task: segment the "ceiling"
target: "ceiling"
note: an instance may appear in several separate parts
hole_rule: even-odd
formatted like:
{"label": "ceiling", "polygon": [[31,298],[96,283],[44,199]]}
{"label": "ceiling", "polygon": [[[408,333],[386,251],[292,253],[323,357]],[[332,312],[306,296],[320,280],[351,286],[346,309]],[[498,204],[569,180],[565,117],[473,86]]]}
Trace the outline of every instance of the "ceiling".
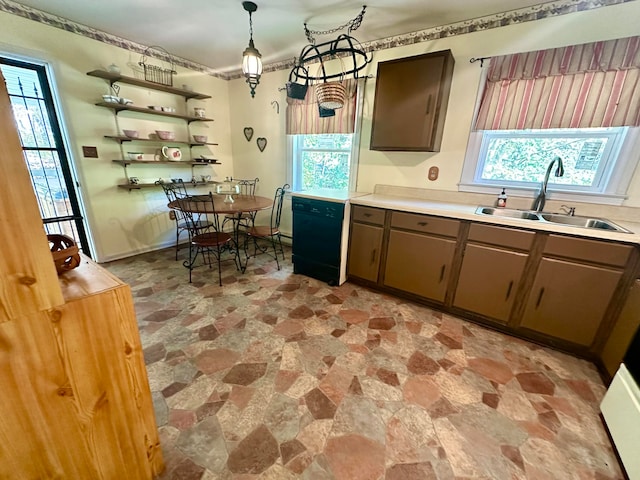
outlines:
{"label": "ceiling", "polygon": [[[203,65],[221,73],[236,71],[240,67],[242,51],[249,44],[249,17],[240,0],[190,0],[186,2],[171,0],[112,0],[106,1],[84,0],[22,0],[18,3],[148,46],[157,45],[175,55]],[[254,42],[261,53],[265,64],[291,59],[308,43],[304,31],[304,22],[313,30],[327,30],[344,24],[358,15],[366,2],[367,6],[362,25],[351,34],[362,43],[448,24],[549,2],[538,0],[454,0],[441,1],[408,0],[257,0],[258,10],[253,14]],[[316,37],[318,43],[330,40],[345,30],[329,35]]]}

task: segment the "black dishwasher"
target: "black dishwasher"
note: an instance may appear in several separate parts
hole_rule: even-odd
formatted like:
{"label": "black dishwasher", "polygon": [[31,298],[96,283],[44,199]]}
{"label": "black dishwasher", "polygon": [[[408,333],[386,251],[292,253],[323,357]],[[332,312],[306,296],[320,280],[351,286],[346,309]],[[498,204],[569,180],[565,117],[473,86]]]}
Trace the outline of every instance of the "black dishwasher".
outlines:
{"label": "black dishwasher", "polygon": [[295,273],[303,274],[327,282],[331,285],[339,284],[342,227],[344,214],[344,204],[342,203],[293,196],[292,200],[293,218],[293,230],[292,259]]}

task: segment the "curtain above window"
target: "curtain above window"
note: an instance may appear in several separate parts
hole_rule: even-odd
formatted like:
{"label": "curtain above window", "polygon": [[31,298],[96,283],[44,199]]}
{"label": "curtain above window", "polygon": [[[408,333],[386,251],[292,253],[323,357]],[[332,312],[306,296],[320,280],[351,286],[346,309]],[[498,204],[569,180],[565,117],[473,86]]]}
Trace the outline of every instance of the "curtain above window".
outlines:
{"label": "curtain above window", "polygon": [[303,101],[287,97],[286,122],[286,133],[291,135],[308,134],[354,134],[356,114],[356,103],[358,84],[358,79],[347,79],[342,81],[346,89],[346,101],[343,107],[335,110],[335,114],[331,116],[320,116],[319,108],[316,96],[316,85],[310,85]]}
{"label": "curtain above window", "polygon": [[490,58],[485,88],[475,125],[476,130],[577,128],[640,126],[640,36]]}

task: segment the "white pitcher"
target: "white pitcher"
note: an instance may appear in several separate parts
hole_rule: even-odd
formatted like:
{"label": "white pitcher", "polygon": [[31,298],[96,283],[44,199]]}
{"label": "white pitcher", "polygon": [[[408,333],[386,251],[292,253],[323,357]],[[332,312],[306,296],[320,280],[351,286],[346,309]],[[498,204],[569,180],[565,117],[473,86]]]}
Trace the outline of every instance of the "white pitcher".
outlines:
{"label": "white pitcher", "polygon": [[161,150],[163,156],[169,160],[176,161],[180,161],[182,157],[182,154],[180,149],[179,148],[163,146]]}

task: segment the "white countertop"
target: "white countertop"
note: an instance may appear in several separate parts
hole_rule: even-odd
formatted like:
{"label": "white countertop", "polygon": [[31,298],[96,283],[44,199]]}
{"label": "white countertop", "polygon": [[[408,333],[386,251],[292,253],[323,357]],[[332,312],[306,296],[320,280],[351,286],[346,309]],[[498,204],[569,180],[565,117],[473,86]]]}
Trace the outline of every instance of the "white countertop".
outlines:
{"label": "white countertop", "polygon": [[355,192],[347,192],[343,190],[325,189],[311,189],[313,190],[297,191],[291,191],[292,196],[308,198],[336,202],[341,203],[345,203],[353,198],[370,194],[365,193]]}
{"label": "white countertop", "polygon": [[618,225],[629,230],[634,233],[626,233],[604,230],[568,226],[554,223],[487,215],[476,214],[475,211],[479,205],[471,205],[440,202],[414,198],[376,194],[365,194],[349,198],[352,204],[381,208],[453,218],[497,225],[510,226],[534,230],[575,235],[585,237],[610,240],[640,245],[640,224],[620,221],[609,219]]}

